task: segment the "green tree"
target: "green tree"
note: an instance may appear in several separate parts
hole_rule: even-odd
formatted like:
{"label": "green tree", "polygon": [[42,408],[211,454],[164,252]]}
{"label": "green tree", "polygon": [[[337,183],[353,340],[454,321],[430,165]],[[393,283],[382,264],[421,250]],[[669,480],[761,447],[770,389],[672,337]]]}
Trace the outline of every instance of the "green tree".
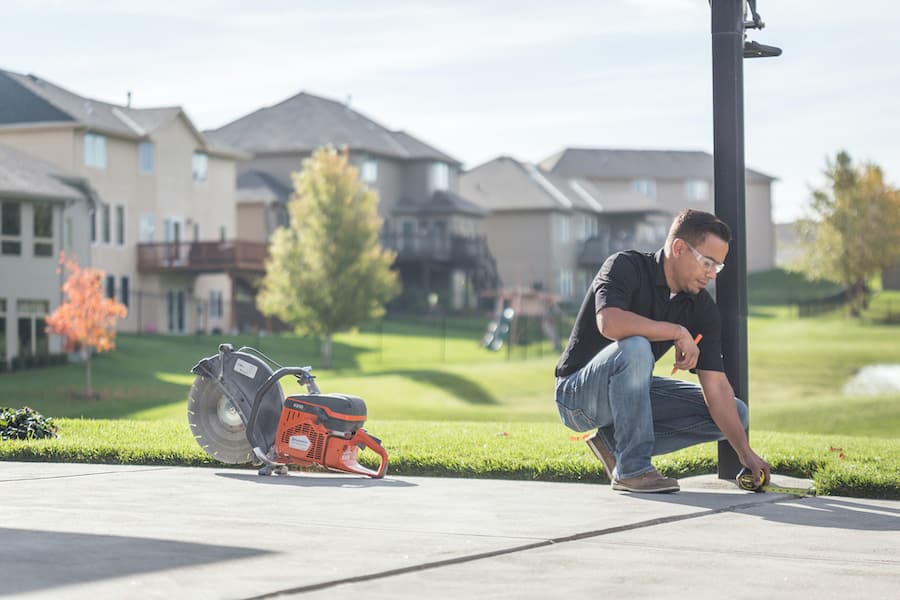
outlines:
{"label": "green tree", "polygon": [[844,284],[848,291],[851,315],[859,316],[866,303],[866,282],[900,261],[900,192],[885,183],[882,168],[870,163],[856,166],[847,152],[839,151],[834,160],[828,159],[824,173],[827,183],[825,187],[813,190],[811,205],[814,217],[801,222],[800,227],[809,243],[804,261],[805,269],[810,276],[827,278]]}
{"label": "green tree", "polygon": [[349,165],[347,151],[339,153],[332,147],[319,148],[305,161],[301,172],[292,174],[295,194],[288,205],[290,226],[275,231],[270,242],[266,271],[257,300],[258,307],[263,314],[272,315],[293,326],[298,333],[321,336],[323,367],[331,368],[333,334],[351,329],[368,320],[383,315],[385,303],[397,295],[399,288],[396,274],[390,268],[396,255],[381,248],[378,237],[382,222],[377,213],[378,195],[360,182],[357,168]]}

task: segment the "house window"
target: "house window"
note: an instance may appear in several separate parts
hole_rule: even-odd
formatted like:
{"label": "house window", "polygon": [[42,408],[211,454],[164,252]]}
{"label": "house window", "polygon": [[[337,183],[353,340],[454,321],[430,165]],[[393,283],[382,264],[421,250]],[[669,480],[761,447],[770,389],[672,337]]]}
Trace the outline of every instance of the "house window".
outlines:
{"label": "house window", "polygon": [[445,191],[449,189],[449,164],[442,162],[431,163],[429,177],[430,187],[432,191],[440,190]]}
{"label": "house window", "polygon": [[221,291],[211,290],[209,300],[209,314],[210,318],[222,319],[224,312],[223,294]]}
{"label": "house window", "polygon": [[129,280],[128,276],[122,276],[120,280],[120,301],[126,308],[129,307],[130,291],[129,285]]}
{"label": "house window", "polygon": [[115,277],[112,275],[106,275],[106,294],[107,298],[114,299],[115,297]]}
{"label": "house window", "polygon": [[0,227],[0,254],[4,255],[17,256],[21,255],[21,204],[17,202],[7,202],[0,203],[0,221],[2,221],[2,227]]}
{"label": "house window", "polygon": [[371,158],[366,160],[362,163],[360,172],[362,181],[366,183],[374,183],[377,181],[378,173],[378,164],[376,160]]}
{"label": "house window", "polygon": [[143,175],[148,175],[153,173],[154,165],[154,143],[147,141],[140,143],[138,148],[139,152],[139,173]]}
{"label": "house window", "polygon": [[34,252],[34,257],[51,257],[54,255],[53,248],[53,208],[50,204],[45,203],[33,204],[33,216]]}
{"label": "house window", "polygon": [[709,182],[704,180],[688,180],[686,183],[686,194],[689,200],[695,202],[706,202],[710,196],[710,189]]}
{"label": "house window", "polygon": [[17,301],[18,325],[18,354],[22,356],[47,354],[49,350],[46,328],[45,317],[49,310],[49,302],[45,300],[22,299]]}
{"label": "house window", "polygon": [[125,246],[125,208],[122,204],[115,207],[116,225],[116,244],[120,246]]}
{"label": "house window", "polygon": [[155,234],[155,216],[150,214],[145,214],[140,216],[139,225],[139,242],[144,243],[153,242]]}
{"label": "house window", "polygon": [[193,180],[196,182],[206,182],[208,175],[208,155],[203,152],[194,152],[193,157],[192,164]]}
{"label": "house window", "polygon": [[173,290],[171,289],[167,291],[167,303],[168,331],[171,333],[182,333],[185,328],[185,294],[184,290]]}
{"label": "house window", "polygon": [[649,198],[656,198],[656,182],[652,179],[637,179],[632,182],[632,186],[633,190],[642,195]]}
{"label": "house window", "polygon": [[84,162],[85,166],[102,169],[106,167],[107,160],[106,149],[106,137],[102,135],[91,133],[87,133],[84,137]]}
{"label": "house window", "polygon": [[111,244],[111,219],[110,214],[111,212],[109,204],[104,204],[101,208],[101,228],[102,242],[105,244]]}

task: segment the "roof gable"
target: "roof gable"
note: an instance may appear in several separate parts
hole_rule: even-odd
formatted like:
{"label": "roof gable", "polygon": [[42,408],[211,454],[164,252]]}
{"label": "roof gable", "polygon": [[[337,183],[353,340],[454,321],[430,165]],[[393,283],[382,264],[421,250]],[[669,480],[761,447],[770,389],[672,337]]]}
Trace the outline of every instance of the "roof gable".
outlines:
{"label": "roof gable", "polygon": [[9,76],[6,72],[0,71],[0,125],[26,123],[75,122],[74,118],[32,91],[14,78]]}

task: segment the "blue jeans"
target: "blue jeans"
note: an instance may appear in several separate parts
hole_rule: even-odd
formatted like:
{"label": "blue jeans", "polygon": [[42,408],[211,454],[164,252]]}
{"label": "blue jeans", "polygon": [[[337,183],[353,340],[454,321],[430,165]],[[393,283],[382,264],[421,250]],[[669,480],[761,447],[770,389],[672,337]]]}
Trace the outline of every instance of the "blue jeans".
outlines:
{"label": "blue jeans", "polygon": [[[651,456],[668,453],[699,443],[724,439],[724,435],[712,420],[699,384],[652,375],[655,361],[649,341],[643,337],[629,337],[608,345],[580,370],[568,376],[557,378],[555,393],[558,410],[563,423],[575,432],[598,428],[598,434],[617,458],[616,476],[621,479],[635,477],[652,469]],[[748,422],[747,404],[736,398],[737,411],[746,430]]]}

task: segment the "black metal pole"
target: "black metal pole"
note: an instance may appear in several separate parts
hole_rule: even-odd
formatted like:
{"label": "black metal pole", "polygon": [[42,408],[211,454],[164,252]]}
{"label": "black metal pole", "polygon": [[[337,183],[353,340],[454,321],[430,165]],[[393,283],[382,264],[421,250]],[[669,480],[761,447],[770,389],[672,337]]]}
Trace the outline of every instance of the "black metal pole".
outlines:
{"label": "black metal pole", "polygon": [[[728,266],[717,279],[716,298],[722,318],[723,351],[726,374],[737,396],[749,404],[747,366],[747,307],[744,140],[743,121],[743,0],[711,0],[712,65],[713,69],[714,170],[715,213],[731,228],[733,235],[728,257]],[[734,479],[741,467],[736,453],[727,441],[720,441],[718,447],[718,478]]]}

